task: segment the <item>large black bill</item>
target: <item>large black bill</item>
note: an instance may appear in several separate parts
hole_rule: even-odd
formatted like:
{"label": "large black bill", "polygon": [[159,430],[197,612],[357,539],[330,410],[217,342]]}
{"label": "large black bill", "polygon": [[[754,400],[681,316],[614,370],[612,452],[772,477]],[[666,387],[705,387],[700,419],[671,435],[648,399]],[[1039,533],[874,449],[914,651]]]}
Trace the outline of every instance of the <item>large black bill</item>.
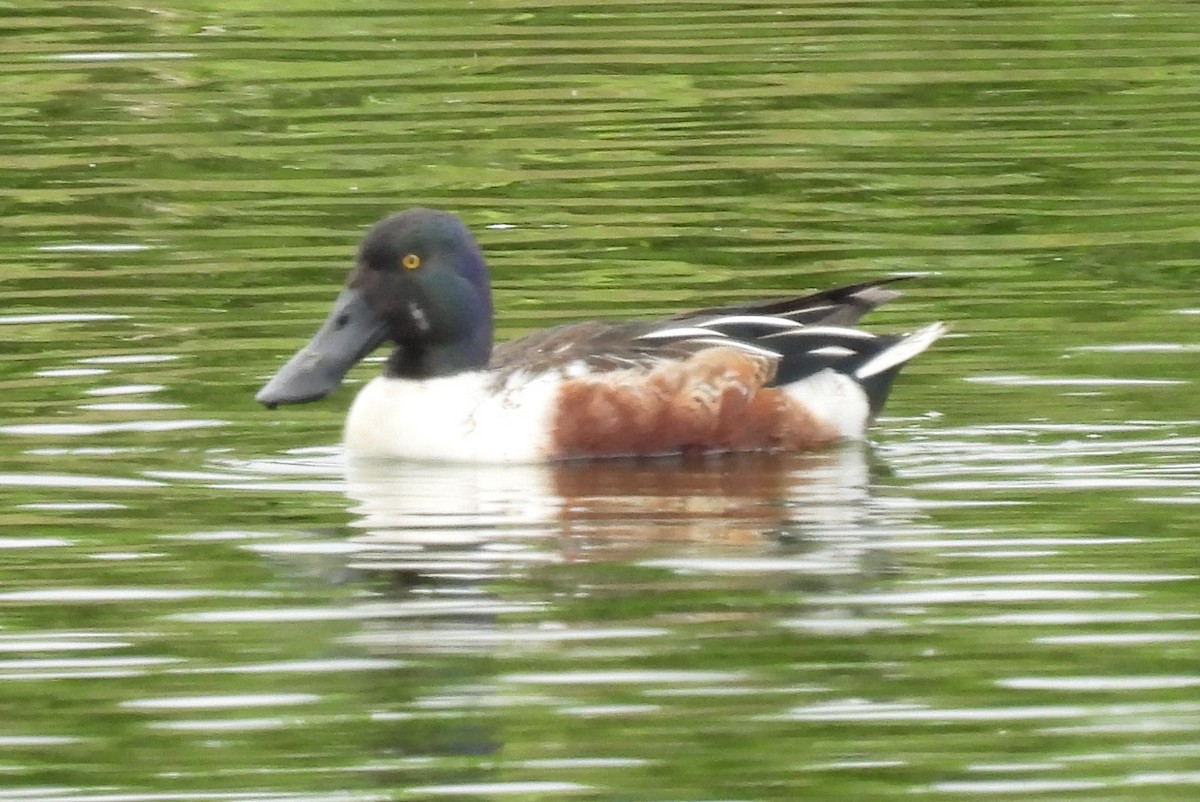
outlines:
{"label": "large black bill", "polygon": [[387,323],[366,304],[360,292],[355,289],[344,289],[338,296],[329,315],[311,341],[298,351],[256,395],[255,399],[269,408],[282,404],[299,403],[323,398],[335,388],[352,366],[387,338]]}

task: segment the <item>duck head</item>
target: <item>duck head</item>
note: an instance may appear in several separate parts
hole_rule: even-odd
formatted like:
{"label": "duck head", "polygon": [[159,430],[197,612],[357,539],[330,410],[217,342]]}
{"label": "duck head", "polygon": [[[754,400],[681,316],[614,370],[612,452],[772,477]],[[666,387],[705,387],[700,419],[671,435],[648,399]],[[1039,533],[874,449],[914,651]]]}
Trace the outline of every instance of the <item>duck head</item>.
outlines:
{"label": "duck head", "polygon": [[484,258],[472,235],[457,217],[444,211],[416,208],[385,218],[374,225],[365,235],[358,250],[355,265],[326,320],[308,344],[298,351],[256,395],[256,400],[268,407],[320,399],[333,390],[353,365],[387,340],[395,344],[385,372],[397,378],[425,379],[481,368],[487,364],[492,346],[492,311],[490,289]]}

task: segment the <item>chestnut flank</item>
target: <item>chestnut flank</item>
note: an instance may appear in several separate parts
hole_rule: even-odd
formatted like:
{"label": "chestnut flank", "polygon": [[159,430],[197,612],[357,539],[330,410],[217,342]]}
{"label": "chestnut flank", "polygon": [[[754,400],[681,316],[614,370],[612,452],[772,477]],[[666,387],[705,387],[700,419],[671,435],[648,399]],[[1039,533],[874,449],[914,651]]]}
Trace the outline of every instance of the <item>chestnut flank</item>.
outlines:
{"label": "chestnut flank", "polygon": [[710,451],[807,450],[827,446],[839,437],[834,428],[819,421],[779,389],[765,386],[774,375],[775,360],[725,345],[701,350],[682,362],[668,362],[647,371],[624,370],[564,381],[558,395],[552,421],[551,457],[573,457],[664,454]]}

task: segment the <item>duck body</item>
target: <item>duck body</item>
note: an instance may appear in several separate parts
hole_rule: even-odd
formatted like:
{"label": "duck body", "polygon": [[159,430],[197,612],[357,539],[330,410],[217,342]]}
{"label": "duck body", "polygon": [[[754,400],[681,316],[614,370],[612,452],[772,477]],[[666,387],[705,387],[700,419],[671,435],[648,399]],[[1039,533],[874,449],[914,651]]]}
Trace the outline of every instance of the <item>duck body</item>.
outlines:
{"label": "duck body", "polygon": [[939,322],[907,335],[875,335],[852,327],[859,316],[897,295],[889,278],[786,299],[688,312],[660,321],[587,322],[551,328],[492,348],[491,295],[481,253],[461,220],[445,212],[416,208],[382,220],[366,234],[348,283],[320,331],[259,392],[256,399],[268,406],[314,400],[330,392],[354,363],[386,340],[394,344],[383,373],[362,388],[351,407],[345,426],[345,446],[351,454],[421,460],[497,463],[702,452],[819,449],[840,440],[861,438],[881,409],[899,367],[933,343],[945,330]]}
{"label": "duck body", "polygon": [[461,462],[539,462],[557,459],[754,450],[806,450],[824,447],[839,439],[862,437],[870,414],[866,399],[853,383],[832,373],[820,374],[782,388],[763,387],[762,367],[736,349],[710,348],[688,359],[647,370],[630,369],[590,375],[570,369],[533,374],[515,373],[500,382],[491,371],[475,371],[425,380],[374,377],[356,396],[346,420],[345,443],[351,453],[369,456]]}

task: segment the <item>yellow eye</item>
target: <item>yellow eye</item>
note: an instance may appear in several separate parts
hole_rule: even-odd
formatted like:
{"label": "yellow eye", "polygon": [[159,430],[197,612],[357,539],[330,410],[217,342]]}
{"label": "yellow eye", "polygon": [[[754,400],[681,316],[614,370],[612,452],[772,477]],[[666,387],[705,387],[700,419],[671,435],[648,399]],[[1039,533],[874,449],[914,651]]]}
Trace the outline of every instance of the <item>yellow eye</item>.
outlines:
{"label": "yellow eye", "polygon": [[421,264],[421,260],[419,256],[413,253],[408,253],[402,258],[401,263],[404,268],[410,270],[418,268]]}

